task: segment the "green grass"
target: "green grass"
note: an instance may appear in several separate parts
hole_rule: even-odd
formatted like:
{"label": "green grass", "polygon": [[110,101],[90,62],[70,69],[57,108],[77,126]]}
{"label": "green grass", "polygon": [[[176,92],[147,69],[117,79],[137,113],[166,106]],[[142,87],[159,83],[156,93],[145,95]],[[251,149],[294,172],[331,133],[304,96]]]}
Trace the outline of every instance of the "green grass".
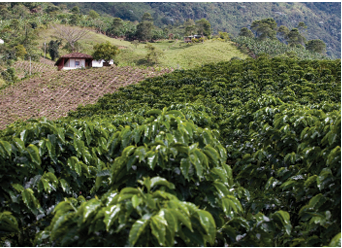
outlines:
{"label": "green grass", "polygon": [[[169,41],[167,40],[154,43],[152,44],[164,52],[164,56],[161,57],[158,65],[164,67],[169,67],[187,69],[213,62],[229,61],[233,57],[237,57],[244,59],[248,57],[248,55],[242,53],[234,46],[232,42],[228,42],[212,41],[208,40],[203,43],[195,44],[187,44],[182,41]],[[120,64],[128,64],[126,65],[137,64],[138,65],[143,62],[148,50],[145,48],[145,44],[139,44],[136,48],[132,46],[129,49],[121,50],[121,54],[116,57]]]}
{"label": "green grass", "polygon": [[[232,42],[225,42],[208,40],[203,43],[195,44],[185,44],[182,40],[174,41],[165,40],[152,43],[153,45],[164,52],[164,56],[160,58],[158,66],[187,69],[213,62],[229,61],[233,57],[238,57],[242,59],[247,58],[248,56],[239,51],[233,44]],[[120,66],[146,66],[146,62],[145,58],[148,52],[143,43],[140,44],[136,47],[129,42],[108,37],[107,36],[90,31],[88,35],[84,39],[80,40],[81,48],[80,53],[92,54],[94,45],[100,43],[109,41],[112,44],[122,48],[116,59],[119,63]],[[43,48],[43,43],[55,39],[54,35],[54,31],[51,27],[51,29],[42,30],[40,34],[39,45]],[[68,51],[60,48],[60,55],[68,54]]]}

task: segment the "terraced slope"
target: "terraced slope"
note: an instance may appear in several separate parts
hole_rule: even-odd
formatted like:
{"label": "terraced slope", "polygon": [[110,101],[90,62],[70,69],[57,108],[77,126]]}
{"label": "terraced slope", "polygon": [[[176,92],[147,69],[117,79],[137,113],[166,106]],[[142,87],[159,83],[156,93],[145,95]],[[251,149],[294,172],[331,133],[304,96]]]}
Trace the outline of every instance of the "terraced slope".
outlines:
{"label": "terraced slope", "polygon": [[68,111],[75,110],[77,106],[95,103],[98,98],[108,93],[112,93],[120,87],[136,83],[148,77],[154,77],[171,71],[170,70],[156,71],[152,68],[142,69],[138,69],[131,67],[106,67],[104,68],[95,68],[84,70],[58,71],[47,70],[36,77],[21,81],[0,91],[0,128],[5,128],[5,126],[19,119],[23,120],[31,118],[35,118],[44,116],[50,119],[55,119],[66,115]]}
{"label": "terraced slope", "polygon": [[45,59],[41,59],[44,61],[39,62],[35,62],[31,61],[31,65],[30,66],[30,61],[17,61],[13,66],[19,79],[24,78],[25,76],[30,74],[30,70],[31,70],[31,74],[38,73],[47,73],[56,72],[58,68],[54,66],[54,62],[50,60]]}

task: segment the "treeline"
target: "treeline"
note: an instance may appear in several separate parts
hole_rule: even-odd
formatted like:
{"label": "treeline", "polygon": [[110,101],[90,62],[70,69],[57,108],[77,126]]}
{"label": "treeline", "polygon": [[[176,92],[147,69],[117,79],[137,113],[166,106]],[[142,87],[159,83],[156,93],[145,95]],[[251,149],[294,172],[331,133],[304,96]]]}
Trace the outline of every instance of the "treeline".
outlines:
{"label": "treeline", "polygon": [[305,49],[314,52],[324,54],[326,53],[326,45],[323,41],[318,39],[306,41],[306,33],[307,25],[303,22],[299,22],[296,28],[289,30],[285,25],[278,26],[275,20],[271,18],[265,18],[267,19],[257,20],[253,21],[250,28],[245,27],[240,30],[239,36],[244,36],[250,38],[257,38],[257,40],[264,41],[268,39],[273,40],[279,40],[284,43],[291,47],[302,48],[305,46]]}

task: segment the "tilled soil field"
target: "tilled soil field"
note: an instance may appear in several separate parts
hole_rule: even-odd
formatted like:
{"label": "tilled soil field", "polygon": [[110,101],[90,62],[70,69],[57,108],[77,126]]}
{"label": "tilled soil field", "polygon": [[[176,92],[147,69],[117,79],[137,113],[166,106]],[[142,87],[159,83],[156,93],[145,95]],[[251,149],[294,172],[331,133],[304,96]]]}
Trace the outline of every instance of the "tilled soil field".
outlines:
{"label": "tilled soil field", "polygon": [[155,71],[154,68],[140,69],[129,67],[105,67],[103,68],[94,68],[82,70],[56,71],[48,70],[41,73],[36,77],[20,81],[0,91],[0,129],[5,128],[9,124],[17,120],[25,120],[31,118],[46,117],[50,119],[56,119],[66,115],[71,110],[75,110],[79,104],[83,105],[95,103],[99,98],[105,94],[112,93],[117,89],[131,84],[134,84],[148,77],[158,76],[172,71],[168,69],[160,71]]}

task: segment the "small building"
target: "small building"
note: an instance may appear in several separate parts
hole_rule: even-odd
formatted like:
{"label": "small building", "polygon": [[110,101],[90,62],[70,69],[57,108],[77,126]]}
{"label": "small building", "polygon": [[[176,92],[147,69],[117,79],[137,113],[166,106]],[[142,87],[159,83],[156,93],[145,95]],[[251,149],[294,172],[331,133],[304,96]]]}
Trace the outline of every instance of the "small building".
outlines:
{"label": "small building", "polygon": [[106,66],[110,66],[115,62],[112,60],[110,60],[109,63],[102,59],[103,60],[97,60],[99,61],[95,60],[92,60],[92,67],[101,67]]}
{"label": "small building", "polygon": [[193,38],[197,39],[200,38],[205,37],[202,35],[192,35],[190,36],[185,36],[184,38],[184,42],[187,43],[191,43]]}
{"label": "small building", "polygon": [[73,53],[67,54],[60,57],[55,64],[55,66],[58,66],[58,70],[68,70],[81,68],[85,68],[92,67],[92,63],[93,59],[92,56],[85,54],[75,52]]}

